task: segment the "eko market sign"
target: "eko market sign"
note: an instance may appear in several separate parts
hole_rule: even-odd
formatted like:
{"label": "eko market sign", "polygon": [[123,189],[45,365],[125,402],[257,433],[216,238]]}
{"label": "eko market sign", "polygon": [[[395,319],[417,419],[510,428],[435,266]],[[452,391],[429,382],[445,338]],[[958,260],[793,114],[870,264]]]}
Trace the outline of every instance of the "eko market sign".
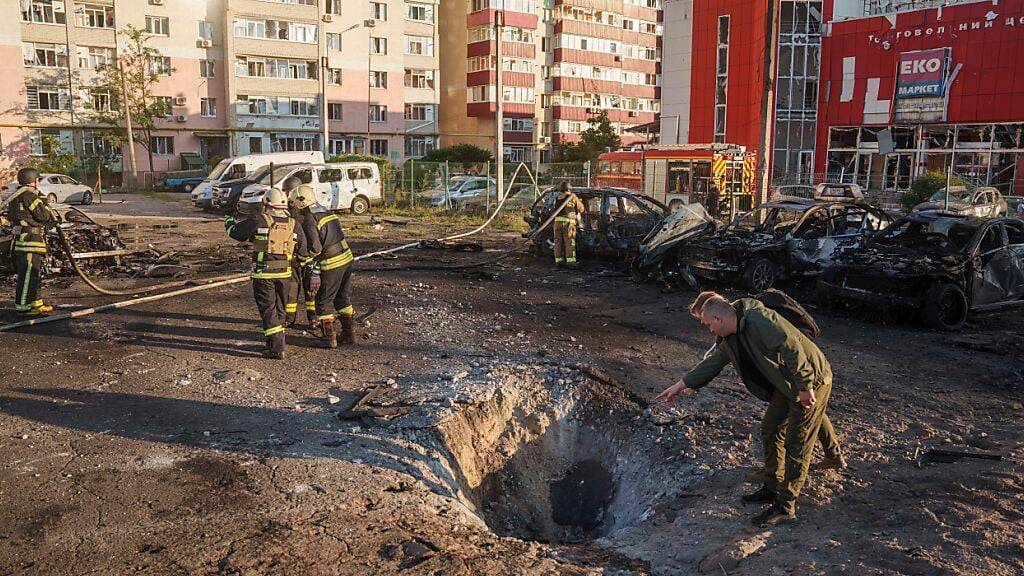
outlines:
{"label": "eko market sign", "polygon": [[[899,30],[894,28],[882,33],[876,33],[868,34],[867,38],[870,43],[880,46],[883,50],[889,50],[903,40],[908,40],[914,38],[955,38],[964,33],[971,33],[975,32],[986,34],[1001,29],[1007,29],[1024,28],[1024,15],[1001,16],[993,11],[989,11],[982,19],[969,21],[944,23],[940,20],[929,24],[912,28]],[[885,17],[895,27],[896,15]]]}
{"label": "eko market sign", "polygon": [[934,49],[905,52],[900,55],[895,98],[900,99],[913,98],[940,97],[944,96],[944,89],[951,52],[951,48],[939,48]]}

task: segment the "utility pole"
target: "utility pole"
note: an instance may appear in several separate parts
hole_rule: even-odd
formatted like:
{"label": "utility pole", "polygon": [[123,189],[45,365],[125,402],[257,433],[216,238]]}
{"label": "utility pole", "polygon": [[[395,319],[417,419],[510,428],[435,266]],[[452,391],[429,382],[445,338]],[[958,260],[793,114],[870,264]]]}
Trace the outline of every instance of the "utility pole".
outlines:
{"label": "utility pole", "polygon": [[766,202],[768,198],[770,179],[770,171],[769,160],[773,144],[772,138],[774,130],[774,86],[776,75],[776,58],[778,34],[778,4],[780,0],[768,0],[765,30],[766,40],[764,66],[764,84],[762,94],[762,121],[758,163],[758,180],[756,205]]}
{"label": "utility pole", "polygon": [[501,202],[504,192],[503,142],[503,90],[502,33],[504,22],[504,11],[500,9],[495,11],[494,21],[496,64],[496,86],[495,127],[496,139],[495,152],[496,164],[497,202]]}
{"label": "utility pole", "polygon": [[127,180],[127,188],[130,190],[134,189],[137,176],[137,168],[135,152],[135,143],[131,119],[131,109],[129,105],[128,88],[123,65],[123,60],[119,57],[117,62],[121,85],[122,92],[121,105],[124,112],[125,123],[128,145],[127,144],[130,169],[130,173],[128,167],[122,166],[122,171],[123,175],[131,175]]}

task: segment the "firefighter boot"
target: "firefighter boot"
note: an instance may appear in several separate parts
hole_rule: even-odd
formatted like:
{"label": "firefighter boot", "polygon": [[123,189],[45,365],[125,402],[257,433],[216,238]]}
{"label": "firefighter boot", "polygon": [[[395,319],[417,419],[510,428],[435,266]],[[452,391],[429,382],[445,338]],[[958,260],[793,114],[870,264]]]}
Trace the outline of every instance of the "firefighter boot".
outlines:
{"label": "firefighter boot", "polygon": [[40,304],[36,306],[25,312],[19,313],[23,316],[46,316],[54,312],[54,308],[52,306],[44,304]]}
{"label": "firefighter boot", "polygon": [[347,345],[351,345],[355,343],[354,322],[354,316],[351,314],[341,314],[337,317],[340,322],[340,343]]}
{"label": "firefighter boot", "polygon": [[283,333],[279,333],[267,338],[267,348],[262,354],[265,358],[282,360],[285,356],[285,337]]}
{"label": "firefighter boot", "polygon": [[333,349],[337,347],[337,337],[335,327],[335,322],[333,318],[326,318],[321,321],[322,334],[323,332],[322,339],[327,348]]}

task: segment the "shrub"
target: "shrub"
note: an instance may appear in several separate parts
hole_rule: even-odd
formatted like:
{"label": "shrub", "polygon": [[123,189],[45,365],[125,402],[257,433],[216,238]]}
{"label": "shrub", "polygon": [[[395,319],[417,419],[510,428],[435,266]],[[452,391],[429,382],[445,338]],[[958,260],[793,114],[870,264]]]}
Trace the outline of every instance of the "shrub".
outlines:
{"label": "shrub", "polygon": [[[916,205],[926,201],[936,192],[942,189],[946,186],[947,176],[944,171],[931,170],[914,180],[909,191],[905,192],[901,198],[901,203],[904,208],[909,211]],[[965,181],[954,174],[950,179],[950,186],[961,186],[965,185]]]}

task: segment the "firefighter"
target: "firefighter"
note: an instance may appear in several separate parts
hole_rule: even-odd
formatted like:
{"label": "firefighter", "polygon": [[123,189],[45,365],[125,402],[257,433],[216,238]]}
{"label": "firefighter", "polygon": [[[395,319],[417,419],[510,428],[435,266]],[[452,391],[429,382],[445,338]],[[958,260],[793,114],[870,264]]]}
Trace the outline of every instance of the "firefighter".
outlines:
{"label": "firefighter", "polygon": [[354,309],[349,296],[349,287],[351,282],[353,255],[344,236],[344,232],[337,215],[330,212],[316,202],[314,190],[308,185],[303,184],[294,188],[290,196],[291,206],[298,211],[298,215],[308,248],[308,259],[319,269],[320,283],[315,296],[315,321],[325,345],[329,348],[336,348],[339,329],[335,324],[340,324],[340,339],[342,344],[354,345]]}
{"label": "firefighter", "polygon": [[575,237],[580,213],[585,209],[581,200],[573,193],[569,182],[562,182],[560,186],[561,195],[555,201],[556,207],[566,203],[554,220],[554,251],[555,263],[559,266],[565,264],[572,266],[577,266]]}
{"label": "firefighter", "polygon": [[[300,299],[304,299],[304,305],[307,321],[311,328],[316,328],[316,322],[314,276],[316,275],[314,267],[303,262],[297,262],[296,271],[297,281],[294,285],[294,289],[290,291],[286,305],[287,325],[290,326],[294,325],[297,319]],[[291,176],[282,181],[282,189],[289,198],[296,188],[302,184],[301,179],[295,176]],[[301,223],[301,219],[294,206],[289,202],[293,212],[292,217]],[[312,253],[312,248],[309,242],[310,238],[307,234],[307,249]]]}
{"label": "firefighter", "polygon": [[283,359],[285,355],[286,301],[295,281],[293,261],[296,257],[305,258],[307,253],[303,235],[288,209],[288,201],[283,191],[272,187],[267,193],[261,210],[238,222],[226,219],[225,223],[229,236],[237,241],[253,243],[253,269],[251,274],[254,296],[262,321],[266,347],[262,355],[267,358]]}
{"label": "firefighter", "polygon": [[17,180],[20,186],[9,203],[8,218],[12,224],[15,240],[13,249],[17,276],[15,300],[17,313],[27,316],[47,315],[53,312],[53,307],[45,304],[39,293],[41,272],[47,253],[46,230],[58,224],[59,216],[49,205],[38,189],[40,174],[36,168],[23,168],[18,171]]}

